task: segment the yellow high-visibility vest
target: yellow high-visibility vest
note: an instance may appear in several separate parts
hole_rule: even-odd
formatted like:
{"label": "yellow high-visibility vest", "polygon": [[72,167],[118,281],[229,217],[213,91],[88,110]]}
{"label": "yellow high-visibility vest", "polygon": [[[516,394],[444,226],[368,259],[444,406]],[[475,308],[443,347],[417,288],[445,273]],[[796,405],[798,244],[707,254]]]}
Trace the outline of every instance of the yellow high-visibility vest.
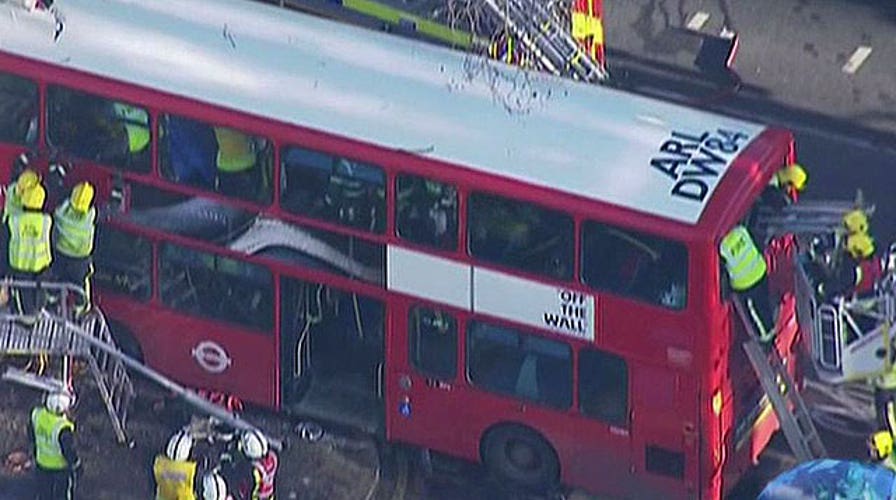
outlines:
{"label": "yellow high-visibility vest", "polygon": [[55,249],[64,255],[75,258],[84,258],[91,255],[94,244],[96,211],[95,207],[91,207],[88,212],[83,214],[76,211],[71,207],[70,199],[68,199],[54,211],[54,224],[53,231],[55,242]]}
{"label": "yellow high-visibility vest", "polygon": [[59,435],[63,429],[68,429],[74,432],[74,424],[65,415],[57,415],[42,407],[32,409],[31,419],[36,446],[36,464],[44,470],[63,470],[69,466],[64,456],[59,441]]}
{"label": "yellow high-visibility vest", "polygon": [[9,264],[12,269],[17,271],[37,273],[44,270],[51,264],[52,260],[50,245],[50,236],[52,225],[52,220],[50,216],[40,212],[24,211],[10,215],[8,221],[10,236],[8,254]]}
{"label": "yellow high-visibility vest", "polygon": [[130,153],[138,153],[144,150],[150,142],[150,123],[148,114],[145,110],[117,102],[113,104],[116,115],[123,121],[128,137]]}
{"label": "yellow high-visibility vest", "polygon": [[195,461],[175,461],[162,454],[156,456],[153,465],[153,472],[157,487],[155,500],[197,500],[193,489],[197,466]]}
{"label": "yellow high-visibility vest", "polygon": [[226,127],[213,127],[218,144],[217,163],[217,167],[221,172],[236,173],[251,169],[255,164],[256,160],[255,150],[249,136]]}
{"label": "yellow high-visibility vest", "polygon": [[767,266],[763,256],[753,241],[747,229],[743,225],[738,225],[727,234],[720,243],[720,253],[723,258],[729,278],[731,288],[736,291],[741,291],[749,289],[761,280],[766,275]]}

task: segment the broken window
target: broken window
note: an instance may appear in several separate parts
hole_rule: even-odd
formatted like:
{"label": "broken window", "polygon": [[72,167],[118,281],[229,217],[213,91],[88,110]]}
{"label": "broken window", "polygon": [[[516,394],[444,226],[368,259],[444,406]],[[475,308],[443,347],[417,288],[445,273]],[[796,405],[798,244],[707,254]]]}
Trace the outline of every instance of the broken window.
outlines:
{"label": "broken window", "polygon": [[273,327],[273,278],[271,272],[262,266],[227,257],[172,244],[163,244],[160,251],[159,263],[160,267],[159,275],[161,299],[164,304],[179,311],[270,333]]}
{"label": "broken window", "polygon": [[132,233],[125,232],[105,224],[99,224],[97,232],[95,255],[95,272],[94,279],[101,288],[114,292],[127,295],[139,301],[149,301],[151,294],[152,260],[152,246],[149,240]]}

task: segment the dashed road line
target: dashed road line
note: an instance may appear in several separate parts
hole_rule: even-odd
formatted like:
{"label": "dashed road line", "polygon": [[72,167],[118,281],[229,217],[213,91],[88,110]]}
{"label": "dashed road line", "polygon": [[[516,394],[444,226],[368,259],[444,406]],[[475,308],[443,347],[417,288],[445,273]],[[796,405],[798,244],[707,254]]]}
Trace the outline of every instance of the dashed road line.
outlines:
{"label": "dashed road line", "polygon": [[687,23],[686,26],[687,29],[693,31],[699,31],[703,27],[710,17],[709,13],[702,11],[698,11],[693,15]]}
{"label": "dashed road line", "polygon": [[849,74],[855,74],[860,67],[870,55],[872,51],[872,47],[868,46],[859,46],[853,53],[842,68],[842,72]]}

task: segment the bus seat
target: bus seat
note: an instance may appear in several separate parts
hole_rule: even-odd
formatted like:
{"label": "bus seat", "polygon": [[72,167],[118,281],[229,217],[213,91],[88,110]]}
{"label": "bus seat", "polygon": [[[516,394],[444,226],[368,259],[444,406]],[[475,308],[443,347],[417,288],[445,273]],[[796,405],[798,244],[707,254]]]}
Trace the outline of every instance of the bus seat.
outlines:
{"label": "bus seat", "polygon": [[520,367],[515,389],[515,393],[526,398],[535,400],[539,400],[539,393],[537,371],[537,357],[533,354],[527,354]]}

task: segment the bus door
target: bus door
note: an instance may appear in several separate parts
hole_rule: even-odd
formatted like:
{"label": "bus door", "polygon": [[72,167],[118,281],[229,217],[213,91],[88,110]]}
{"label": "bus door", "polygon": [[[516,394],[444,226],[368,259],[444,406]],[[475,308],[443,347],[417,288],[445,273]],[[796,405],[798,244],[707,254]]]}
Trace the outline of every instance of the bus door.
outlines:
{"label": "bus door", "polygon": [[385,360],[384,321],[384,306],[379,300],[349,291],[337,289],[324,284],[282,277],[281,282],[281,341],[281,404],[286,410],[319,419],[338,423],[372,433],[382,432],[382,381]]}
{"label": "bus door", "polygon": [[402,300],[395,303],[391,320],[390,353],[386,379],[386,412],[388,435],[390,439],[436,450],[456,450],[463,437],[457,417],[462,396],[459,385],[464,373],[458,362],[460,322],[458,316],[442,308]]}
{"label": "bus door", "polygon": [[698,495],[697,479],[699,464],[699,429],[698,408],[699,395],[697,380],[688,374],[655,365],[638,364],[632,369],[633,413],[633,468],[637,476],[633,482],[632,497],[656,496],[661,491],[665,498],[692,498]]}

